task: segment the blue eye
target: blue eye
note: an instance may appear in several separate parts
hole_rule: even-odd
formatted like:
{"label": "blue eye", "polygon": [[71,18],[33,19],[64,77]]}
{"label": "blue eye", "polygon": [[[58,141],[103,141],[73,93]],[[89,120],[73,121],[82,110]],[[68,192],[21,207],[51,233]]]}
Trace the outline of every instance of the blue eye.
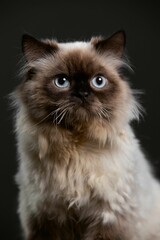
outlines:
{"label": "blue eye", "polygon": [[92,86],[95,88],[99,88],[100,89],[104,87],[108,82],[108,81],[104,76],[98,75],[94,77],[91,81]]}
{"label": "blue eye", "polygon": [[67,76],[61,75],[58,76],[53,80],[55,85],[59,88],[69,88],[70,87],[70,83]]}

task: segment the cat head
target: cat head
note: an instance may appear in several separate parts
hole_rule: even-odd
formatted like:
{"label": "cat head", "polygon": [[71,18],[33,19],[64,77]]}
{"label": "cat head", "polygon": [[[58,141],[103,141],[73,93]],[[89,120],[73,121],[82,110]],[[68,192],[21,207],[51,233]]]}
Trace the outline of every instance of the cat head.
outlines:
{"label": "cat head", "polygon": [[25,65],[23,71],[23,81],[18,90],[18,94],[20,101],[24,106],[30,119],[37,124],[48,124],[52,126],[69,129],[73,131],[73,129],[84,129],[96,126],[100,126],[104,128],[119,128],[134,118],[138,116],[137,106],[131,90],[129,86],[120,73],[122,67],[127,65],[124,59],[125,35],[124,31],[120,31],[115,33],[110,37],[106,39],[99,37],[93,37],[89,42],[79,42],[59,43],[54,40],[38,40],[28,35],[23,35],[22,45],[25,61]]}

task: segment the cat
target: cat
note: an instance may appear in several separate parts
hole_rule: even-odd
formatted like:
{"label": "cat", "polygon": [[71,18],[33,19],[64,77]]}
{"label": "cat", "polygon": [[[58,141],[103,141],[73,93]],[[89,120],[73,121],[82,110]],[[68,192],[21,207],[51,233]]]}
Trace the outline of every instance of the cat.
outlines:
{"label": "cat", "polygon": [[18,211],[24,235],[24,239],[29,240],[149,240],[160,240],[160,185],[155,178],[130,125],[131,121],[139,118],[141,108],[130,85],[123,75],[122,69],[129,66],[125,56],[125,48],[126,36],[124,31],[117,31],[108,38],[98,37],[92,37],[90,41],[83,41],[61,43],[52,39],[38,40],[29,35],[25,34],[22,39],[22,48],[24,60],[21,76],[23,80],[14,92],[16,108],[16,131],[19,162],[19,167],[16,179],[19,190],[19,206]]}

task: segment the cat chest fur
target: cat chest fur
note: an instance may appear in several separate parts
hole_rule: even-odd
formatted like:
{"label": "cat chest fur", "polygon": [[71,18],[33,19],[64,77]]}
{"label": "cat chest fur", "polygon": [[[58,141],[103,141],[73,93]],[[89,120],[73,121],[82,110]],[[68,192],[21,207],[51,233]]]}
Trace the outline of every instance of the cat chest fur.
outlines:
{"label": "cat chest fur", "polygon": [[14,93],[13,103],[16,108],[16,129],[19,160],[19,168],[16,180],[19,188],[19,214],[24,234],[26,240],[111,240],[143,240],[160,239],[159,227],[160,223],[159,217],[160,187],[158,182],[153,176],[149,165],[130,126],[131,121],[139,118],[141,107],[136,99],[135,92],[131,88],[121,70],[125,67],[130,68],[124,55],[125,41],[125,31],[118,31],[108,38],[96,37],[86,42],[78,42],[60,43],[54,40],[38,40],[28,35],[24,35],[22,41],[22,48],[25,62],[22,71],[23,80]]}
{"label": "cat chest fur", "polygon": [[[70,143],[70,138],[68,143],[69,136],[58,136],[60,143],[59,143],[53,139],[58,137],[52,132],[49,139],[45,139],[44,135],[33,132],[32,136],[26,133],[20,136],[20,143],[19,147],[24,149],[23,157],[28,158],[21,163],[21,172],[25,172],[26,178],[26,183],[23,175],[20,180],[21,184],[28,185],[27,191],[26,195],[30,198],[29,203],[30,201],[32,211],[37,214],[38,209],[45,212],[52,218],[54,216],[61,222],[66,221],[66,216],[73,213],[69,210],[74,208],[74,212],[78,213],[80,219],[97,218],[105,224],[116,222],[119,217],[131,212],[134,207],[134,200],[132,194],[132,186],[133,174],[131,170],[132,168],[132,163],[126,164],[127,159],[130,152],[122,154],[117,147],[114,151],[103,147],[93,146],[88,143],[78,145],[74,142]],[[29,156],[28,151],[33,146]],[[30,199],[33,193],[35,199]],[[25,148],[28,152],[25,153]],[[22,149],[20,151],[22,154]]]}

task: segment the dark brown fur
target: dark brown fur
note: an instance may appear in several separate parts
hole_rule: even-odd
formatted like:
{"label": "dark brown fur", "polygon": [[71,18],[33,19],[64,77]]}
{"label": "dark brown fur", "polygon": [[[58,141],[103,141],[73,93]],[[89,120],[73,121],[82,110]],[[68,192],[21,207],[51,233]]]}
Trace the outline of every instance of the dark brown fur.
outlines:
{"label": "dark brown fur", "polygon": [[111,224],[105,225],[101,223],[92,222],[88,219],[84,220],[83,221],[79,219],[77,215],[72,213],[72,215],[68,217],[66,222],[62,224],[58,223],[56,219],[50,219],[44,214],[38,217],[32,216],[29,221],[29,227],[31,231],[29,236],[27,240],[83,240],[125,240],[124,232],[121,232],[120,228],[117,227],[119,226],[114,226]]}
{"label": "dark brown fur", "polygon": [[[40,122],[44,118],[44,122],[49,122],[53,125],[53,117],[52,115],[45,118],[49,114],[57,108],[58,104],[62,104],[65,106],[69,101],[73,106],[70,110],[71,112],[76,111],[79,106],[80,100],[78,93],[78,91],[86,89],[89,93],[89,97],[87,99],[87,104],[84,106],[88,112],[88,116],[95,117],[96,110],[92,107],[100,101],[110,113],[110,118],[114,118],[114,111],[120,98],[121,93],[121,89],[115,75],[108,70],[108,72],[102,65],[98,64],[98,60],[93,59],[93,56],[80,51],[72,51],[69,55],[63,56],[63,63],[60,61],[58,53],[55,53],[55,58],[52,66],[44,73],[39,69],[29,69],[27,75],[28,79],[20,85],[19,93],[23,101],[27,107],[28,113],[31,118],[36,122]],[[62,73],[69,76],[73,87],[69,90],[63,91],[56,89],[52,82],[54,77]],[[109,82],[107,86],[103,90],[99,90],[91,88],[88,83],[91,78],[98,74],[101,74],[107,78]],[[74,122],[78,116],[72,115],[73,119],[69,122]],[[31,86],[31,81],[35,82],[34,86],[35,87]],[[77,107],[74,105],[77,103]],[[63,126],[63,120],[62,123]]]}

